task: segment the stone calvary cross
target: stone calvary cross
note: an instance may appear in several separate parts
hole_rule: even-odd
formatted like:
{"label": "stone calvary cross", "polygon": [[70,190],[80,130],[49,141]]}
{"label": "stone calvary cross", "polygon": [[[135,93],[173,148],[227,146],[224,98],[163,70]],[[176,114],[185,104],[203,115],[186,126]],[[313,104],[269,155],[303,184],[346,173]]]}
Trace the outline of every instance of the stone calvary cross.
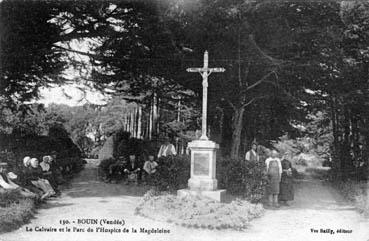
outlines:
{"label": "stone calvary cross", "polygon": [[199,72],[203,78],[202,87],[203,85],[203,95],[202,118],[202,135],[199,140],[195,140],[188,143],[188,148],[190,149],[191,157],[191,169],[190,171],[191,175],[188,181],[188,189],[181,189],[177,191],[177,195],[182,197],[185,196],[203,196],[221,202],[225,200],[226,189],[217,189],[216,168],[216,153],[219,148],[218,144],[208,139],[206,131],[207,131],[207,99],[208,77],[212,72],[224,72],[225,68],[208,68],[208,52],[205,50],[204,57],[204,66],[201,68],[188,68],[187,72]]}
{"label": "stone calvary cross", "polygon": [[187,68],[187,72],[199,72],[203,79],[202,83],[203,91],[202,115],[202,134],[200,138],[200,140],[208,140],[207,133],[207,101],[208,77],[211,73],[215,72],[223,72],[226,70],[223,68],[209,68],[208,65],[208,51],[204,51],[204,64],[202,68]]}

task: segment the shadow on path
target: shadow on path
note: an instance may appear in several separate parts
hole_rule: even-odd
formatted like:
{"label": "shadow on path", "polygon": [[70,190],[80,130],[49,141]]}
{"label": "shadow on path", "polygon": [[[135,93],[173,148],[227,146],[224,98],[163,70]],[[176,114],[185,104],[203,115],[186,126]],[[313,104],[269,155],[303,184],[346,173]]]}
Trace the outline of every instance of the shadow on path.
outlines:
{"label": "shadow on path", "polygon": [[72,203],[62,203],[55,201],[53,202],[48,202],[44,204],[43,203],[40,207],[40,209],[46,209],[59,208],[67,206],[70,206],[74,204]]}
{"label": "shadow on path", "polygon": [[125,196],[129,196],[136,197],[143,196],[151,187],[140,185],[125,185],[122,183],[114,184],[110,183],[106,183],[100,180],[98,176],[98,168],[99,160],[88,160],[84,170],[75,177],[72,183],[66,186],[62,190],[63,196],[66,196],[74,198],[89,197],[106,197]]}

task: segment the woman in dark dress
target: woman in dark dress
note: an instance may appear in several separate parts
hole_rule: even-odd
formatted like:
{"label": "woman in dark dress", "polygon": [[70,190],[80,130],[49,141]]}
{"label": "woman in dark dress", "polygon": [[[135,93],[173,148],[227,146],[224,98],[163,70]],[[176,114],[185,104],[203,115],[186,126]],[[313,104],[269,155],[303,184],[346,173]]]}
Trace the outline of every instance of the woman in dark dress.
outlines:
{"label": "woman in dark dress", "polygon": [[50,184],[48,180],[44,179],[43,176],[42,170],[39,165],[37,158],[31,158],[28,162],[24,162],[25,166],[24,173],[25,180],[24,180],[27,186],[32,185],[43,191],[43,193],[41,197],[41,200],[47,198],[56,194],[54,190]]}
{"label": "woman in dark dress", "polygon": [[294,193],[293,182],[292,169],[292,165],[290,161],[286,159],[281,160],[282,172],[280,185],[279,200],[282,204],[287,205],[289,205],[288,202],[294,200]]}

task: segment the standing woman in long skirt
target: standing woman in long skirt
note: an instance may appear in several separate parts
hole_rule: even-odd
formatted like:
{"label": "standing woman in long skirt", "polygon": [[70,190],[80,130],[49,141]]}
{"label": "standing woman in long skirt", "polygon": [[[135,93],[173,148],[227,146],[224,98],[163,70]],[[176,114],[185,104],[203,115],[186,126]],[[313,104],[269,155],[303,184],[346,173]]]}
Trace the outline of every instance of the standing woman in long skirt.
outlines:
{"label": "standing woman in long skirt", "polygon": [[267,189],[269,204],[270,206],[279,207],[278,201],[278,197],[280,190],[280,185],[282,170],[281,162],[279,158],[278,157],[278,152],[274,149],[271,153],[271,157],[270,157],[265,160],[267,176],[268,176],[268,184]]}
{"label": "standing woman in long skirt", "polygon": [[[287,206],[289,205],[288,202],[294,200],[293,175],[292,177],[292,165],[290,161],[288,160],[286,156],[285,156],[281,162],[282,168],[282,172],[280,186],[279,201],[283,204]],[[290,156],[289,155],[290,159],[292,158],[291,154]]]}

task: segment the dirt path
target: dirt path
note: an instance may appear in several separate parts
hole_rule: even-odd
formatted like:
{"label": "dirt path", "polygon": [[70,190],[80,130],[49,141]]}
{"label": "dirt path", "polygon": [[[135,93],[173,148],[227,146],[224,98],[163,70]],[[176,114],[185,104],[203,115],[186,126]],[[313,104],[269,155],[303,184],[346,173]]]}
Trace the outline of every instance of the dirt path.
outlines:
{"label": "dirt path", "polygon": [[[13,232],[0,235],[0,241],[77,241],[82,240],[95,241],[104,241],[115,240],[119,241],[134,240],[208,240],[282,241],[287,240],[299,241],[320,240],[369,241],[369,220],[364,219],[354,211],[352,206],[346,204],[334,189],[318,181],[310,180],[302,181],[296,184],[296,199],[294,204],[290,207],[277,210],[267,210],[263,217],[253,221],[250,229],[245,232],[189,229],[162,222],[156,222],[134,215],[134,210],[145,190],[141,188],[126,186],[122,184],[107,184],[97,180],[96,166],[97,160],[89,160],[85,168],[63,192],[61,197],[50,201],[41,208],[30,223]],[[94,229],[100,225],[77,224],[78,220],[84,218],[118,220],[125,219],[124,227],[117,225],[105,225],[106,228],[128,228],[130,233],[120,233],[86,232],[89,226]],[[27,228],[43,227],[64,228],[73,226],[77,228],[83,228],[85,232],[26,232]],[[162,228],[171,230],[169,234],[148,234],[139,232],[140,228]],[[320,233],[320,229],[343,229],[352,230],[352,234],[338,234]],[[72,223],[66,225],[61,225],[59,220],[68,220]],[[131,233],[133,227],[137,229],[138,233]],[[316,229],[319,233],[312,233],[310,229]]]}

